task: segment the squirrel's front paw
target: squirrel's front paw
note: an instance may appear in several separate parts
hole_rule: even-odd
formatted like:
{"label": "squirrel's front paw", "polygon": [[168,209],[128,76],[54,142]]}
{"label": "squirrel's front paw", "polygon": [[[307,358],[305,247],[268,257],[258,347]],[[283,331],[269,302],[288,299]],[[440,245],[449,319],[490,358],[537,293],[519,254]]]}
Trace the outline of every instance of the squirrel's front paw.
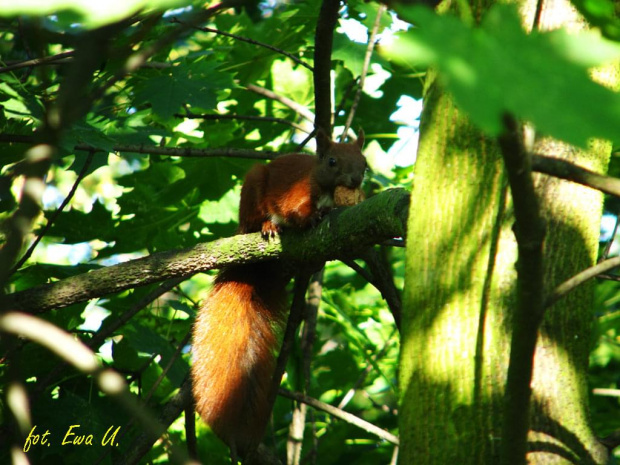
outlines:
{"label": "squirrel's front paw", "polygon": [[262,223],[261,233],[263,238],[266,239],[274,238],[275,236],[281,232],[281,231],[280,227],[271,221],[267,220]]}

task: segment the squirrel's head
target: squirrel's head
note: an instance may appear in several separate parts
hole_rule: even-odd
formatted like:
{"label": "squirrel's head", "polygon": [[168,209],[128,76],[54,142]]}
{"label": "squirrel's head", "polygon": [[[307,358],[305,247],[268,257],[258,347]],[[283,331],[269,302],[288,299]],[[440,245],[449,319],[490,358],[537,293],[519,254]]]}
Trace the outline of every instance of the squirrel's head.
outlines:
{"label": "squirrel's head", "polygon": [[319,168],[316,174],[318,183],[324,188],[328,188],[332,189],[338,186],[344,186],[350,188],[356,188],[361,185],[367,166],[366,159],[362,153],[362,149],[364,144],[364,132],[360,129],[358,137],[355,141],[348,143],[341,143],[333,142],[323,130],[319,129],[317,136],[317,149],[319,160]]}

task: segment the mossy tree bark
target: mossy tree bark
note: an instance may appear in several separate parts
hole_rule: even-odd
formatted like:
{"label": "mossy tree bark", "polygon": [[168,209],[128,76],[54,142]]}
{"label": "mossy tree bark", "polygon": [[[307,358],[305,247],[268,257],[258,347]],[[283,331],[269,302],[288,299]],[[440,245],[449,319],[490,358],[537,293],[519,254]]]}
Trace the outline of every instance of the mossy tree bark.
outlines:
{"label": "mossy tree bark", "polygon": [[[515,305],[517,247],[512,228],[512,203],[497,141],[487,138],[474,128],[437,82],[435,76],[429,72],[408,227],[407,260],[403,316],[401,367],[400,462],[422,464],[499,464],[504,393],[510,345],[512,316]],[[607,451],[597,440],[588,423],[586,370],[588,361],[593,284],[585,284],[547,310],[539,335],[534,362],[527,460],[534,464],[606,464]],[[544,280],[547,293],[570,276],[595,263],[603,196],[591,189],[539,174],[535,179],[541,210],[548,226],[544,246]],[[589,151],[581,151],[545,138],[534,143],[534,152],[561,157],[600,173],[606,170],[611,148],[607,143],[593,143]],[[556,1],[546,6],[560,12],[564,22],[571,17],[567,3]],[[531,25],[531,8],[523,6],[525,22]],[[556,20],[559,16],[543,9],[541,27],[546,17]]]}

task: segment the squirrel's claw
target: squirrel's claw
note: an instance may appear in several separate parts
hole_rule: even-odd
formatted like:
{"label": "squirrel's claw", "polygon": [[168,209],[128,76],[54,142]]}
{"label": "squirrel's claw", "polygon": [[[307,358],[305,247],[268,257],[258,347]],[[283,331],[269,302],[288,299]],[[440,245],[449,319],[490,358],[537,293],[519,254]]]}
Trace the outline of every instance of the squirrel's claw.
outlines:
{"label": "squirrel's claw", "polygon": [[274,237],[281,232],[281,228],[270,220],[267,220],[262,223],[261,233],[263,238],[267,240]]}

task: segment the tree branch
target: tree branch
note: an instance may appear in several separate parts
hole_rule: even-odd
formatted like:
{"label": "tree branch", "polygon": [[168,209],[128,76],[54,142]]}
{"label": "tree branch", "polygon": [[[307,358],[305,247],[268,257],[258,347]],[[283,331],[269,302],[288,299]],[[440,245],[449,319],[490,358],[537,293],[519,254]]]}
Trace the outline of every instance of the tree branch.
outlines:
{"label": "tree branch", "polygon": [[557,286],[551,295],[545,300],[545,307],[547,308],[551,306],[570,292],[580,285],[593,278],[599,275],[601,275],[615,268],[620,267],[620,257],[614,257],[598,263],[595,265],[586,269]]}
{"label": "tree branch", "polygon": [[19,309],[39,313],[55,308],[63,308],[86,300],[172,278],[188,277],[196,273],[234,264],[248,263],[277,258],[295,262],[309,263],[354,256],[372,244],[381,242],[391,237],[404,235],[409,197],[404,189],[392,189],[367,200],[354,207],[338,209],[330,213],[318,227],[305,231],[290,231],[270,241],[264,241],[259,233],[236,236],[198,245],[189,249],[161,252],[142,258],[100,269],[5,296],[0,303],[0,309]]}
{"label": "tree branch", "polygon": [[222,114],[195,114],[188,111],[184,114],[173,114],[177,118],[197,119],[210,120],[244,120],[264,122],[284,124],[292,127],[302,132],[309,133],[307,129],[296,123],[283,118],[252,115]]}
{"label": "tree branch", "polygon": [[[150,146],[145,145],[121,145],[112,147],[113,152],[124,152],[145,154],[174,156],[192,158],[204,158],[223,157],[268,160],[275,158],[277,156],[276,152],[229,148],[209,149],[181,148]],[[108,152],[108,150],[98,148],[94,148],[85,144],[80,144],[74,147],[75,150],[83,151]]]}
{"label": "tree branch", "polygon": [[39,66],[47,64],[58,64],[58,62],[64,62],[66,59],[71,58],[75,55],[75,51],[73,50],[71,51],[64,52],[54,55],[40,58],[32,59],[10,64],[4,67],[0,67],[0,74],[11,71],[27,67],[32,67]]}
{"label": "tree branch", "polygon": [[332,416],[362,429],[377,436],[382,439],[393,444],[398,445],[399,441],[398,437],[360,418],[352,414],[320,401],[302,394],[292,392],[281,388],[278,393],[283,396],[308,405],[312,407],[325,412]]}
{"label": "tree branch", "polygon": [[331,135],[331,59],[333,44],[333,32],[337,23],[340,4],[340,0],[323,0],[317,22],[315,37],[314,74],[315,111],[316,115],[314,123],[316,129],[322,128],[326,134]]}
{"label": "tree branch", "polygon": [[[244,42],[271,50],[279,54],[286,56],[296,63],[312,71],[313,71],[313,67],[296,56],[286,51],[266,43],[261,42],[253,39],[222,31],[211,27],[193,27],[196,29],[205,32],[213,33],[234,39],[238,41]],[[185,24],[176,18],[172,18],[171,23]]]}
{"label": "tree branch", "polygon": [[292,109],[302,117],[308,121],[313,122],[315,117],[313,113],[304,106],[284,96],[278,94],[268,89],[263,88],[253,84],[249,84],[245,87],[251,91],[258,94],[276,101]]}
{"label": "tree branch", "polygon": [[605,193],[620,197],[620,179],[599,174],[578,166],[568,161],[558,158],[539,155],[532,155],[532,171],[538,172],[574,182],[599,190]]}
{"label": "tree branch", "polygon": [[534,355],[539,327],[542,321],[544,310],[543,240],[545,235],[545,225],[540,212],[531,172],[531,164],[523,143],[521,129],[513,117],[505,116],[505,133],[498,139],[507,172],[513,201],[515,221],[514,230],[518,248],[517,285],[517,304],[514,312],[509,364],[504,399],[504,415],[502,423],[501,465],[522,465],[526,464],[527,438],[529,423],[532,372]]}
{"label": "tree branch", "polygon": [[613,229],[609,240],[607,243],[603,252],[599,258],[598,262],[600,263],[608,258],[615,238],[620,224],[620,216],[616,216],[615,224]]}
{"label": "tree branch", "polygon": [[387,352],[393,344],[393,337],[396,335],[397,329],[394,329],[387,339],[387,341],[379,352],[375,352],[361,374],[353,385],[342,398],[337,407],[343,410],[353,397],[358,389],[364,382],[370,372],[378,366],[378,362]]}
{"label": "tree branch", "polygon": [[365,260],[372,272],[372,280],[370,282],[381,294],[392,314],[399,333],[401,329],[402,300],[399,292],[394,282],[394,279],[384,250],[377,251],[372,247],[362,258]]}
{"label": "tree branch", "polygon": [[[295,279],[292,305],[288,317],[280,351],[279,351],[268,398],[269,411],[272,411],[274,405],[282,382],[282,378],[286,370],[287,361],[292,351],[295,339],[295,335],[303,318],[303,314],[306,301],[305,296],[311,277],[310,271],[306,268],[296,274]],[[252,450],[249,457],[252,457]]]}
{"label": "tree branch", "polygon": [[[260,151],[245,149],[224,148],[206,149],[202,149],[178,147],[165,147],[145,145],[114,145],[111,150],[93,146],[86,144],[77,144],[72,149],[76,151],[86,151],[96,153],[122,152],[170,156],[203,158],[222,157],[254,159],[263,160],[269,160],[277,157],[277,153],[269,151]],[[17,143],[24,143],[29,144],[35,141],[35,136],[12,134],[0,134],[0,142]]]}
{"label": "tree branch", "polygon": [[[324,267],[317,272],[311,278],[303,316],[304,323],[300,341],[299,363],[301,367],[300,372],[302,376],[298,377],[296,390],[306,395],[310,389],[311,371],[314,344],[316,337],[316,330],[318,309],[320,304],[323,286]],[[307,410],[306,405],[297,403],[294,407],[287,440],[287,463],[291,465],[299,465],[301,461],[301,453],[306,426]]]}
{"label": "tree branch", "polygon": [[385,4],[381,4],[378,9],[374,24],[369,37],[362,70],[359,80],[358,88],[355,94],[353,102],[346,121],[344,130],[341,136],[341,143],[345,139],[350,128],[360,100],[371,59],[375,44],[376,37],[380,24],[381,19],[387,8]]}

